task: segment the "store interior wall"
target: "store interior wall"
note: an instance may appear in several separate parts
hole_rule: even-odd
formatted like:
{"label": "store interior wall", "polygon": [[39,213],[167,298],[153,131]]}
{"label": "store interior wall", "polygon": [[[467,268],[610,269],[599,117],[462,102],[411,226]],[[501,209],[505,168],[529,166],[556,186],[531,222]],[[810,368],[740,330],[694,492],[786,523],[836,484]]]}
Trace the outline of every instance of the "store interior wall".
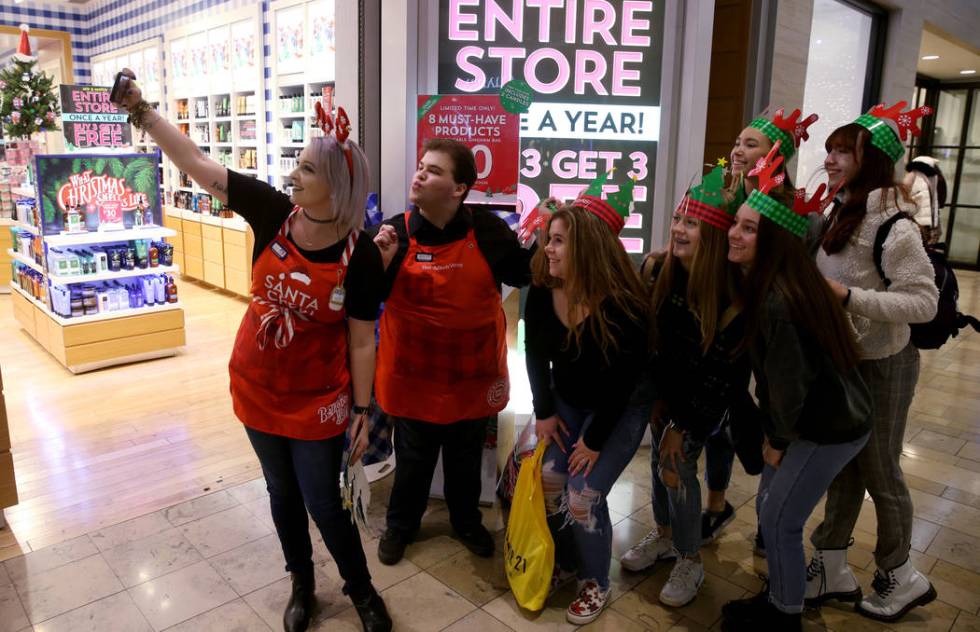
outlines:
{"label": "store interior wall", "polygon": [[712,162],[719,157],[728,157],[733,140],[743,128],[747,118],[745,111],[746,93],[748,89],[748,61],[750,56],[751,42],[752,0],[717,0],[715,4],[712,42],[704,158],[705,163]]}

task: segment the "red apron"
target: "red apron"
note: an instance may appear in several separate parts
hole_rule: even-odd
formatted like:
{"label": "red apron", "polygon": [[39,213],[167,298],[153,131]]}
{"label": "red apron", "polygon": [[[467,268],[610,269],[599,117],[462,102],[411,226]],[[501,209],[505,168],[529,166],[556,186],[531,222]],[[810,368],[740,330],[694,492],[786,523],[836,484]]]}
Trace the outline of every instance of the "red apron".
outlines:
{"label": "red apron", "polygon": [[341,261],[337,263],[314,263],[307,260],[288,238],[289,226],[295,214],[295,209],[278,234],[260,255],[253,267],[252,299],[240,326],[229,365],[232,401],[236,415],[246,426],[263,432],[302,440],[318,440],[333,437],[345,431],[351,407],[347,328],[342,301],[331,304],[331,294],[343,285],[349,259],[356,242],[356,231],[351,232]]}
{"label": "red apron", "polygon": [[376,399],[383,410],[391,415],[442,424],[489,416],[503,409],[510,398],[506,356],[506,321],[494,277],[476,242],[474,231],[471,227],[464,239],[440,246],[422,246],[412,237],[381,319],[375,386]]}

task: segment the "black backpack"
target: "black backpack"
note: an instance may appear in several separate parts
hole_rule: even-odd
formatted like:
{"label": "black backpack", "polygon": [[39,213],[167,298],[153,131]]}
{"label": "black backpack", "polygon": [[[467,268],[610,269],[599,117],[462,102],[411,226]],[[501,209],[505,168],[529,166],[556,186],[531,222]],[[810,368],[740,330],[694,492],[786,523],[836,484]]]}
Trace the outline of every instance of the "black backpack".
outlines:
{"label": "black backpack", "polygon": [[[956,337],[961,329],[971,325],[975,331],[980,331],[980,322],[972,316],[960,313],[957,308],[958,294],[958,284],[952,268],[947,261],[943,245],[926,246],[926,252],[934,268],[935,283],[939,291],[937,315],[930,322],[910,324],[912,344],[919,349],[937,349],[947,342],[950,337]],[[882,269],[882,256],[885,242],[892,226],[901,219],[914,220],[904,212],[900,212],[887,219],[877,230],[873,250],[873,259],[878,272],[887,290],[891,283]]]}

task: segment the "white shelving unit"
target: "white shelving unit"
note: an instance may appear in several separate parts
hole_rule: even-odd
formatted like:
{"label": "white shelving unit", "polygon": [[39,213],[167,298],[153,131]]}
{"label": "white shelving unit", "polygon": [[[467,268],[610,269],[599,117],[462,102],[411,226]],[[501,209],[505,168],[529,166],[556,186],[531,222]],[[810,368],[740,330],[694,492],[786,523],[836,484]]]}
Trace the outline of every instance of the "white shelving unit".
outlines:
{"label": "white shelving unit", "polygon": [[138,240],[158,240],[168,237],[173,237],[177,233],[173,230],[162,226],[147,226],[149,227],[119,230],[95,231],[49,235],[45,237],[45,241],[48,245],[58,247],[108,243]]}
{"label": "white shelving unit", "polygon": [[101,273],[80,275],[65,275],[49,274],[48,277],[51,282],[61,285],[80,283],[87,283],[99,281],[121,279],[141,276],[151,274],[173,274],[175,275],[179,273],[179,267],[175,265],[169,266],[160,266],[144,268],[135,268],[131,270],[110,271]]}
{"label": "white shelving unit", "polygon": [[[13,249],[7,249],[17,273],[9,284],[14,317],[25,331],[71,372],[77,373],[119,364],[175,355],[186,342],[182,307],[180,301],[149,305],[137,308],[112,309],[104,304],[93,313],[79,315],[76,300],[83,301],[87,292],[101,293],[104,298],[120,285],[104,283],[117,280],[134,288],[141,283],[136,277],[179,274],[179,266],[170,265],[75,275],[59,275],[51,273],[46,264],[41,264]],[[34,239],[35,248],[43,248],[43,259],[48,262],[51,248],[71,248],[72,256],[89,257],[92,246],[139,241],[159,241],[177,235],[175,230],[159,225],[150,225],[137,228],[54,234],[56,227],[46,223],[47,236],[37,229],[30,232],[42,234],[40,244]],[[71,301],[75,315],[68,317],[67,301]],[[162,214],[153,220],[163,222]],[[93,305],[89,303],[87,308],[91,313]]]}
{"label": "white shelving unit", "polygon": [[[278,0],[271,3],[271,89],[273,115],[270,122],[272,135],[270,172],[275,187],[285,190],[291,183],[289,175],[293,168],[291,163],[319,130],[314,131],[315,103],[319,100],[328,111],[335,100],[336,75],[335,48],[335,4],[333,0]],[[324,97],[325,88],[330,96]]]}
{"label": "white shelving unit", "polygon": [[[264,180],[266,176],[265,145],[265,113],[261,7],[256,5],[221,13],[166,32],[165,37],[167,56],[167,118],[195,142],[203,153],[232,169]],[[164,159],[167,184],[173,206],[188,208],[183,194],[189,193],[191,198],[207,199],[208,193],[183,174],[168,160]],[[217,201],[211,199],[212,209]]]}

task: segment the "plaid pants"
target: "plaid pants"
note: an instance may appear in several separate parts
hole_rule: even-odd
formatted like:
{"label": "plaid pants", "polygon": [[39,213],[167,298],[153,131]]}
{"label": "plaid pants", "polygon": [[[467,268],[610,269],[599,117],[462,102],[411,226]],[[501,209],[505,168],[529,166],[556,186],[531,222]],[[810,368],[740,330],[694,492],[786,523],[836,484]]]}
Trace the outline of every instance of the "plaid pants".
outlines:
{"label": "plaid pants", "polygon": [[847,547],[862,506],[866,489],[873,500],[877,519],[877,539],[875,561],[879,569],[890,570],[899,566],[907,560],[911,544],[913,505],[900,465],[900,460],[908,415],[920,370],[919,351],[910,343],[905,349],[885,359],[861,361],[858,369],[870,390],[873,402],[872,430],[868,442],[858,455],[841,471],[828,490],[824,520],[812,534],[811,541],[816,548],[842,549]]}

